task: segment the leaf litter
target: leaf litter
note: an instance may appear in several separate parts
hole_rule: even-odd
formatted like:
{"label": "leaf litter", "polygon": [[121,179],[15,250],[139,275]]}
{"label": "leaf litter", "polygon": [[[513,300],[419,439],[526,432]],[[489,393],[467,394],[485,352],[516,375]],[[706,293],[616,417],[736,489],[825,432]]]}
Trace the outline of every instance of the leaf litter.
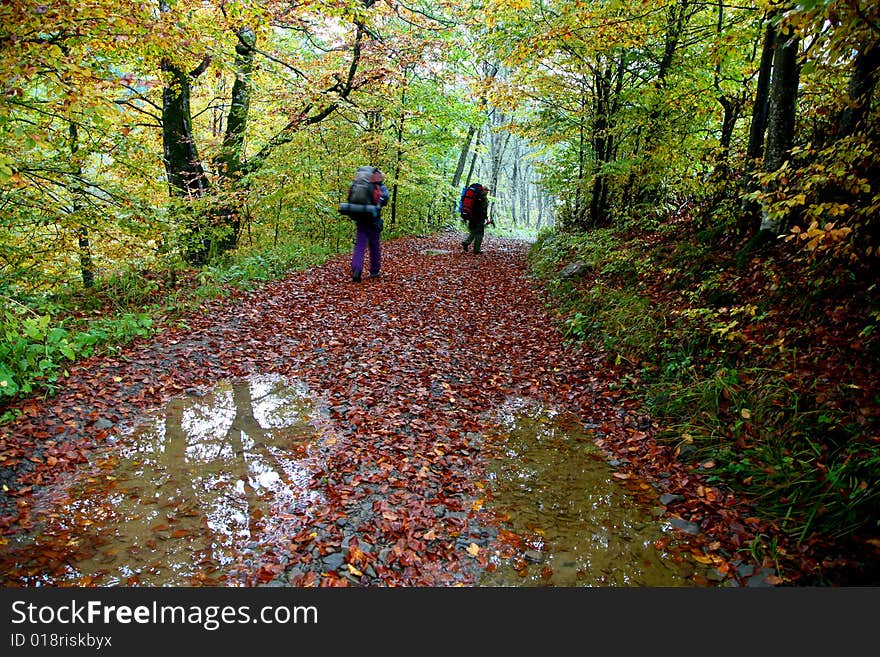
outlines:
{"label": "leaf litter", "polygon": [[[2,581],[5,586],[54,585],[150,585],[146,574],[133,572],[123,580],[99,569],[70,578],[71,561],[117,557],[120,547],[112,535],[84,541],[89,526],[114,513],[114,443],[131,427],[183,395],[205,395],[221,381],[244,381],[256,376],[277,376],[306,385],[321,413],[320,430],[295,452],[306,478],[296,502],[251,509],[246,542],[235,556],[220,563],[202,510],[186,506],[186,495],[157,514],[144,545],[128,545],[127,551],[149,549],[151,542],[191,540],[192,567],[178,583],[189,585],[261,586],[270,583],[297,586],[472,586],[500,558],[523,560],[529,549],[529,538],[510,532],[484,503],[487,459],[484,440],[497,427],[493,416],[509,399],[523,399],[555,409],[589,433],[614,462],[619,483],[650,504],[669,494],[665,513],[686,529],[662,544],[683,556],[714,567],[718,581],[694,581],[698,585],[739,582],[768,564],[743,568],[743,549],[756,535],[773,533],[728,491],[706,484],[701,473],[652,440],[655,426],[615,383],[618,373],[591,345],[566,344],[547,313],[541,288],[529,277],[525,263],[529,242],[491,237],[481,255],[460,252],[458,232],[397,240],[384,244],[382,279],[351,283],[346,254],[253,291],[206,303],[200,312],[116,354],[76,363],[54,397],[22,400],[18,419],[0,428]],[[247,476],[240,482],[219,477],[215,484],[221,491],[247,485]],[[774,573],[769,583],[797,581],[798,572]],[[93,502],[81,508],[66,496],[77,490]],[[64,485],[86,471],[84,489]],[[200,519],[199,528],[179,521],[188,515]],[[37,543],[20,540],[31,533],[41,536]]]}

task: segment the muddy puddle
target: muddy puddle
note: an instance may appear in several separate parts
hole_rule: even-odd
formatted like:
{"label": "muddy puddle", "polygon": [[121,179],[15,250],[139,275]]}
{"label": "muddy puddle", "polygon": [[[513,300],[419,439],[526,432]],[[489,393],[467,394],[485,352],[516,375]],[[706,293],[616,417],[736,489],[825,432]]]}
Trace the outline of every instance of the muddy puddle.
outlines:
{"label": "muddy puddle", "polygon": [[486,506],[500,518],[507,530],[517,537],[512,556],[497,559],[481,579],[480,586],[625,587],[669,587],[696,586],[693,575],[707,576],[705,568],[665,549],[672,538],[661,519],[662,509],[650,491],[638,496],[616,481],[605,457],[593,443],[590,435],[573,422],[563,423],[547,410],[514,403],[501,417],[501,431],[488,442],[494,457],[490,463]]}
{"label": "muddy puddle", "polygon": [[220,584],[240,553],[259,535],[272,532],[292,514],[304,514],[316,500],[309,490],[309,449],[316,437],[321,418],[307,387],[276,378],[262,377],[219,385],[205,395],[176,398],[151,419],[119,437],[105,451],[92,457],[91,465],[35,502],[52,511],[38,533],[9,548],[29,557],[18,570],[25,585],[182,586]]}
{"label": "muddy puddle", "polygon": [[[275,377],[258,377],[220,384],[205,394],[178,397],[93,455],[89,465],[34,498],[34,517],[42,520],[32,535],[10,540],[4,547],[3,577],[12,584],[28,586],[147,586],[244,585],[251,560],[264,546],[296,532],[322,500],[310,486],[321,443],[332,444],[321,406],[307,386]],[[485,503],[501,520],[504,534],[518,539],[513,554],[499,555],[479,582],[479,586],[694,586],[693,576],[702,568],[664,549],[672,538],[661,520],[655,495],[635,495],[616,480],[605,458],[577,423],[563,423],[547,410],[514,403],[503,413],[499,434],[486,436],[487,451],[494,456],[490,464]]]}

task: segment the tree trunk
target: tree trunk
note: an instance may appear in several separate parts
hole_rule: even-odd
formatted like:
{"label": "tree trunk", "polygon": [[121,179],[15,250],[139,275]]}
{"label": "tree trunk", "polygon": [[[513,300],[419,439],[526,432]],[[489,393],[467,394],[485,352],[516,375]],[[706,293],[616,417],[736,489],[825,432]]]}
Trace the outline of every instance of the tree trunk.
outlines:
{"label": "tree trunk", "polygon": [[[167,58],[162,60],[161,67],[166,76],[162,111],[163,155],[170,196],[184,201],[182,221],[184,230],[183,256],[191,265],[205,264],[215,252],[222,252],[236,245],[241,227],[240,214],[230,199],[222,200],[216,208],[200,208],[188,207],[190,201],[204,198],[212,189],[199,156],[193,129],[190,102],[191,81],[207,68],[211,58],[206,57],[194,71],[186,73]],[[244,138],[247,126],[252,72],[256,40],[252,30],[244,28],[237,32],[236,59],[236,76],[227,124],[218,164],[220,180],[227,191],[235,191],[240,182],[240,176],[257,170],[275,148],[290,141],[295,133],[303,127],[316,124],[333,113],[354,88],[354,78],[359,66],[364,30],[360,23],[356,23],[356,32],[347,74],[339,77],[327,91],[335,100],[319,108],[307,106],[274,137],[250,158],[244,159]],[[170,12],[172,8],[166,0],[159,0],[160,13]],[[361,0],[365,8],[370,8],[377,0]]]}
{"label": "tree trunk", "polygon": [[461,179],[470,150],[470,146],[476,133],[476,126],[470,126],[463,145],[460,154],[454,175],[451,183],[454,190],[458,190]]}
{"label": "tree trunk", "polygon": [[[793,143],[795,126],[797,93],[800,73],[798,62],[799,38],[788,33],[780,36],[774,57],[768,114],[766,148],[763,164],[763,171],[770,172],[778,170],[789,156]],[[783,229],[780,221],[769,217],[765,209],[762,213],[761,230],[777,234]]]}
{"label": "tree trunk", "polygon": [[477,158],[482,139],[482,130],[477,130],[477,141],[471,157],[471,160],[464,185],[465,187],[470,185],[475,168]]}
{"label": "tree trunk", "polygon": [[250,104],[251,78],[254,61],[254,48],[257,38],[251,29],[243,28],[237,32],[238,42],[235,48],[235,80],[233,85],[225,132],[218,160],[218,169],[222,177],[232,180],[236,177],[243,161],[244,141]]}
{"label": "tree trunk", "polygon": [[236,192],[240,186],[240,171],[244,158],[244,148],[251,94],[251,77],[254,61],[254,47],[256,43],[256,34],[249,28],[245,27],[237,31],[238,41],[235,48],[235,79],[232,90],[224,137],[217,160],[217,166],[220,186],[227,195],[216,208],[209,210],[218,252],[225,252],[237,246],[241,231],[241,221],[242,209],[238,202]]}
{"label": "tree trunk", "polygon": [[761,158],[763,154],[765,133],[767,124],[767,119],[774,54],[776,46],[776,29],[772,20],[766,20],[766,26],[764,34],[751,122],[746,157],[751,161]]}
{"label": "tree trunk", "polygon": [[[193,198],[201,198],[209,188],[209,183],[200,159],[192,128],[192,121],[190,105],[190,79],[194,74],[186,74],[167,60],[162,61],[162,70],[171,76],[163,91],[162,125],[163,129],[163,151],[170,196]],[[197,74],[202,71],[198,69],[193,73]]]}
{"label": "tree trunk", "polygon": [[515,152],[513,160],[510,184],[509,197],[511,222],[513,226],[517,226],[518,220],[517,214],[518,208],[518,198],[520,182],[520,163],[522,159],[522,151],[520,141],[515,141]]}
{"label": "tree trunk", "polygon": [[77,124],[70,120],[68,131],[70,144],[71,160],[74,164],[74,171],[76,180],[71,191],[72,195],[72,213],[77,223],[75,230],[81,275],[84,288],[94,288],[94,270],[91,252],[88,226],[78,216],[82,206],[81,197],[82,193],[80,187],[81,183],[79,179],[82,173],[82,169],[76,158],[79,148]]}
{"label": "tree trunk", "polygon": [[[505,130],[503,138],[492,137],[490,159],[491,167],[490,171],[489,190],[491,196],[500,197],[498,186],[501,170],[506,151],[510,141],[511,133]],[[487,211],[490,220],[494,220],[495,203],[490,201]],[[502,114],[498,121],[498,125],[503,125],[505,120]]]}
{"label": "tree trunk", "polygon": [[[766,128],[774,53],[776,46],[776,32],[774,22],[767,17],[765,27],[755,96],[753,104],[744,175],[744,195],[756,191],[757,185],[753,173],[756,161],[763,156],[764,142]],[[759,228],[760,208],[757,202],[743,199],[741,205],[741,212],[739,225],[741,234],[746,235],[755,233]]]}
{"label": "tree trunk", "polygon": [[[658,67],[655,85],[659,93],[664,93],[667,88],[667,79],[676,55],[677,50],[693,12],[691,0],[680,0],[666,10],[667,21],[663,52]],[[666,124],[662,117],[663,111],[660,106],[655,105],[651,110],[644,135],[644,147],[645,162],[650,165],[650,157],[660,138],[660,127]],[[649,166],[642,173],[644,180],[641,189],[637,190],[636,195],[640,203],[654,203],[659,197],[659,183],[653,177]]]}
{"label": "tree trunk", "polygon": [[614,148],[613,138],[610,133],[612,106],[614,102],[612,95],[612,87],[614,75],[610,61],[602,72],[596,70],[594,74],[594,94],[595,100],[592,144],[595,157],[592,192],[591,197],[589,215],[590,227],[606,226],[610,224],[610,215],[608,206],[609,194],[609,185],[607,176],[604,172],[605,166],[611,161]]}
{"label": "tree trunk", "polygon": [[[713,173],[713,178],[717,180],[726,180],[728,172],[729,151],[735,126],[739,116],[743,101],[741,93],[735,96],[725,93],[721,85],[722,75],[722,67],[720,59],[714,69],[714,86],[716,90],[718,102],[722,107],[723,112],[719,144],[719,148]],[[721,41],[724,29],[724,0],[719,0],[716,27],[716,38]]]}
{"label": "tree trunk", "polygon": [[719,144],[721,151],[720,157],[722,162],[726,164],[735,126],[740,114],[741,103],[739,98],[727,96],[720,96],[718,100],[724,110]]}
{"label": "tree trunk", "polygon": [[837,136],[841,138],[851,135],[862,126],[862,122],[868,114],[871,99],[877,82],[878,70],[880,70],[880,46],[875,41],[860,49],[855,58],[852,71],[847,90],[848,103],[838,116],[837,125]]}
{"label": "tree trunk", "polygon": [[571,221],[578,229],[586,231],[589,227],[589,205],[584,204],[584,191],[586,175],[587,141],[585,118],[587,114],[588,100],[588,86],[584,80],[581,81],[580,108],[578,123],[578,158],[577,183],[575,189],[574,206],[572,210]]}
{"label": "tree trunk", "polygon": [[404,83],[401,90],[401,104],[399,120],[395,128],[396,135],[396,148],[392,187],[391,192],[390,215],[389,224],[393,226],[396,220],[399,188],[398,183],[400,176],[404,151],[403,145],[405,133],[406,121],[406,109],[408,78],[407,79],[408,72],[405,72]]}

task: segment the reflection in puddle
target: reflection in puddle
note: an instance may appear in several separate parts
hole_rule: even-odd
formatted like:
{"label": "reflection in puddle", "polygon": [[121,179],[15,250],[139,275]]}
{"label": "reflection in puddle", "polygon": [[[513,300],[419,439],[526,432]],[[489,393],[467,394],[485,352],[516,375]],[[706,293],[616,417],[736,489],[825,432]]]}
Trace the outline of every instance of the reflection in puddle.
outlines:
{"label": "reflection in puddle", "polygon": [[499,452],[489,468],[489,505],[513,533],[525,539],[514,558],[506,562],[496,561],[497,570],[485,574],[479,583],[483,586],[546,586],[569,587],[596,586],[693,586],[694,565],[687,562],[676,563],[677,558],[658,549],[655,544],[669,542],[649,503],[641,502],[613,479],[613,471],[590,437],[578,427],[560,426],[546,410],[515,408],[502,419],[502,432],[493,448]]}
{"label": "reflection in puddle", "polygon": [[79,473],[63,490],[57,490],[45,501],[61,505],[63,513],[53,512],[42,532],[26,548],[57,554],[64,567],[50,574],[45,571],[28,583],[167,586],[219,583],[242,547],[285,517],[274,511],[283,507],[286,513],[304,513],[314,500],[308,489],[307,451],[320,422],[306,386],[295,386],[276,378],[263,377],[219,386],[204,396],[179,398],[170,401],[161,416],[136,428],[95,460],[93,469]]}

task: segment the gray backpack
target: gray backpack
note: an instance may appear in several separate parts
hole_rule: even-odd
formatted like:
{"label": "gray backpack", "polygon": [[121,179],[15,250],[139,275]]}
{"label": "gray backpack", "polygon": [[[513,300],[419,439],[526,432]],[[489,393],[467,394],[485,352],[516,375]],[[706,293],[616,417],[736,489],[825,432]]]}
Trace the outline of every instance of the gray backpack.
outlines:
{"label": "gray backpack", "polygon": [[370,166],[362,166],[357,171],[349,189],[348,202],[340,204],[339,212],[352,218],[365,217],[375,218],[379,211],[379,201],[380,189],[371,181],[375,169]]}

